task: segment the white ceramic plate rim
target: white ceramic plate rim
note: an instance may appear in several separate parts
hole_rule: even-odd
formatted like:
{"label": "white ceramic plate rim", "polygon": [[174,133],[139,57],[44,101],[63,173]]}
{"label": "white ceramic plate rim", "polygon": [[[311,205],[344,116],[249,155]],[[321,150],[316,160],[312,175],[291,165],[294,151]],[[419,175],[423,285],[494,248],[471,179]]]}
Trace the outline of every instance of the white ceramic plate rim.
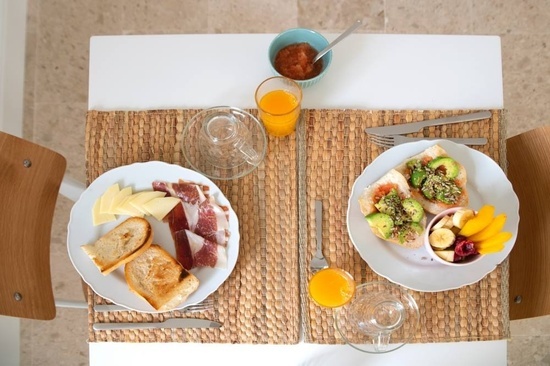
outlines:
{"label": "white ceramic plate rim", "polygon": [[[112,169],[94,180],[82,194],[71,210],[68,228],[67,245],[70,259],[77,271],[88,285],[98,294],[114,303],[136,311],[152,313],[158,312],[148,303],[130,291],[124,277],[124,266],[120,267],[107,276],[103,276],[91,260],[80,247],[85,244],[93,242],[129,217],[119,215],[117,221],[94,227],[92,221],[92,207],[96,199],[102,195],[109,186],[118,182],[121,187],[132,186],[134,191],[152,189],[152,181],[157,180],[163,180],[171,182],[177,182],[179,178],[210,186],[209,194],[214,196],[218,203],[229,208],[229,224],[230,236],[227,248],[228,261],[226,269],[202,268],[196,268],[191,271],[200,281],[199,288],[183,303],[179,305],[178,309],[202,301],[213,292],[228,278],[235,266],[238,257],[240,240],[238,219],[229,202],[220,190],[212,181],[201,174],[177,165],[156,161],[141,163],[136,163]],[[153,243],[160,245],[175,257],[175,247],[167,224],[159,221],[152,217],[146,217],[152,226],[154,235]]]}
{"label": "white ceramic plate rim", "polygon": [[[375,273],[391,281],[413,290],[427,292],[434,292],[455,289],[478,282],[489,273],[508,256],[516,240],[519,222],[519,202],[511,184],[502,170],[490,157],[474,149],[445,140],[428,141],[424,140],[395,146],[380,155],[359,175],[354,184],[348,201],[347,226],[349,235],[356,249]],[[437,143],[466,168],[468,178],[467,187],[470,199],[470,207],[478,209],[484,204],[494,204],[497,213],[507,213],[507,221],[503,230],[514,233],[501,252],[485,256],[475,263],[462,267],[450,267],[434,261],[423,247],[414,250],[406,249],[379,239],[372,233],[359,208],[358,199],[364,188],[373,183],[393,167],[398,165],[408,158]],[[434,216],[429,214],[428,221]]]}

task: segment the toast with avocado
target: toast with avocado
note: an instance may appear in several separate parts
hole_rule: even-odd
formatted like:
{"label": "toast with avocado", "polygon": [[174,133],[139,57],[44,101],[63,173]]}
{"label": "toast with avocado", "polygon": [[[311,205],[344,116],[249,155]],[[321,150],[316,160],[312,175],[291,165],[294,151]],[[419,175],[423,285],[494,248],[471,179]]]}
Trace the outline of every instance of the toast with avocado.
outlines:
{"label": "toast with avocado", "polygon": [[420,203],[412,198],[408,183],[404,176],[394,169],[392,169],[377,181],[365,188],[359,198],[360,209],[374,234],[381,239],[394,243],[406,248],[414,249],[423,246],[423,235],[426,225],[426,216]]}
{"label": "toast with avocado", "polygon": [[156,244],[152,244],[146,251],[125,266],[125,277],[131,291],[144,299],[153,306],[156,310],[165,311],[172,310],[176,308],[186,300],[190,294],[197,290],[199,283],[199,279],[182,267],[182,265],[160,246]]}
{"label": "toast with avocado", "polygon": [[96,242],[80,246],[83,250],[91,259],[103,275],[107,275],[122,265],[134,259],[147,249],[151,245],[153,238],[152,228],[147,220],[137,217],[131,217],[124,221],[101,237]]}
{"label": "toast with avocado", "polygon": [[421,204],[425,211],[433,214],[437,214],[447,209],[454,207],[467,207],[469,202],[469,196],[466,188],[467,176],[464,166],[456,160],[448,155],[446,151],[439,145],[435,145],[420,153],[407,159],[395,169],[404,176],[410,186],[411,196]]}

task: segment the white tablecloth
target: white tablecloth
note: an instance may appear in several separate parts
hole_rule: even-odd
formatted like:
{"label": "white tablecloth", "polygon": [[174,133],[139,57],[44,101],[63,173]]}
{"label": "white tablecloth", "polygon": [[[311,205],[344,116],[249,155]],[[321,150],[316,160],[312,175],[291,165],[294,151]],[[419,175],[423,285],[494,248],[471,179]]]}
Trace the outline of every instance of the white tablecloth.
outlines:
{"label": "white tablecloth", "polygon": [[[386,35],[353,34],[335,48],[330,71],[320,83],[304,91],[303,108],[410,109],[503,109],[501,50],[500,38],[492,36]],[[178,108],[203,108],[219,105],[228,105],[243,108],[254,108],[254,92],[259,82],[272,75],[267,60],[267,49],[274,34],[251,34],[213,35],[112,36],[92,37],[90,44],[89,109],[108,110],[136,110]],[[389,354],[377,355],[364,354],[343,345],[315,345],[302,343],[290,346],[276,345],[148,343],[90,343],[90,366],[127,364],[142,365],[173,363],[261,365],[436,365],[506,365],[506,340],[499,341],[411,344]],[[337,36],[326,35],[329,41]]]}

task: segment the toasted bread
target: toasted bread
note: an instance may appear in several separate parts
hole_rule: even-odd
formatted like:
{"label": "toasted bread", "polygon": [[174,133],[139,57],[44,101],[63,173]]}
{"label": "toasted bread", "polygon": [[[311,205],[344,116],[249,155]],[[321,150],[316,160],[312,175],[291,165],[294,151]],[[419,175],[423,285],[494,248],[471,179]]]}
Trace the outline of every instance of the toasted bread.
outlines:
{"label": "toasted bread", "polygon": [[[424,210],[435,215],[447,209],[454,207],[467,207],[469,202],[469,195],[466,187],[467,179],[467,175],[465,167],[453,158],[458,165],[458,175],[453,179],[455,183],[462,191],[456,202],[449,204],[433,199],[426,198],[420,189],[410,186],[411,196],[417,200],[422,206]],[[414,159],[420,160],[425,164],[438,157],[449,157],[446,151],[439,145],[434,145],[420,153],[407,159],[401,164],[395,168],[400,173],[404,176],[408,183],[410,183],[411,175],[411,169],[407,166],[407,162]]]}
{"label": "toasted bread", "polygon": [[123,222],[100,238],[95,243],[84,245],[81,247],[99,269],[104,276],[113,271],[120,266],[134,259],[147,249],[151,245],[153,238],[153,234],[152,229],[148,221],[142,218],[132,217]]}
{"label": "toasted bread", "polygon": [[[406,178],[395,170],[392,169],[378,180],[364,189],[359,198],[360,211],[366,216],[379,211],[375,206],[382,196],[386,194],[394,187],[397,191],[398,195],[401,200],[412,197]],[[422,233],[410,233],[404,241],[400,240],[396,234],[389,237],[385,237],[373,226],[369,225],[373,233],[378,237],[386,241],[394,243],[406,248],[414,249],[423,246],[423,237]],[[422,218],[418,223],[424,230],[426,226],[426,215],[424,214]]]}
{"label": "toasted bread", "polygon": [[166,311],[174,309],[185,301],[189,295],[193,293],[199,286],[199,280],[192,274],[183,268],[183,266],[161,247],[156,244],[152,244],[146,251],[125,266],[125,277],[131,291],[144,299],[157,310]]}

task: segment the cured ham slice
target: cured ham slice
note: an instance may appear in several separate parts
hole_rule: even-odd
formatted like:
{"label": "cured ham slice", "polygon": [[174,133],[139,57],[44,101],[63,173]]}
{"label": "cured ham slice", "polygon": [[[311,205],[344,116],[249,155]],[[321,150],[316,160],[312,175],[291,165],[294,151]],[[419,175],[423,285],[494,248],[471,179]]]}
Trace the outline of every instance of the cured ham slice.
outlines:
{"label": "cured ham slice", "polygon": [[167,193],[171,196],[180,198],[182,202],[175,207],[166,217],[175,244],[177,260],[188,270],[197,267],[205,267],[225,268],[227,260],[226,248],[229,238],[229,217],[226,209],[217,204],[213,196],[209,196],[207,186],[202,186],[195,183],[180,180],[176,183],[157,181],[153,182],[153,189]]}
{"label": "cured ham slice", "polygon": [[176,250],[176,258],[181,265],[187,270],[191,270],[195,265],[192,252],[188,238],[186,234],[187,230],[182,230],[174,233],[173,234],[174,241]]}
{"label": "cured ham slice", "polygon": [[207,199],[205,195],[201,186],[195,183],[179,180],[179,183],[172,183],[161,181],[153,181],[153,190],[160,191],[168,193],[171,197],[179,197],[184,202],[191,204],[199,204]]}
{"label": "cured ham slice", "polygon": [[227,268],[227,257],[226,248],[200,236],[188,230],[185,230],[194,264],[197,267]]}
{"label": "cured ham slice", "polygon": [[210,201],[206,201],[199,205],[198,210],[198,220],[195,226],[191,228],[195,233],[211,241],[223,246],[226,246],[229,238],[228,221],[225,210],[211,200]]}

